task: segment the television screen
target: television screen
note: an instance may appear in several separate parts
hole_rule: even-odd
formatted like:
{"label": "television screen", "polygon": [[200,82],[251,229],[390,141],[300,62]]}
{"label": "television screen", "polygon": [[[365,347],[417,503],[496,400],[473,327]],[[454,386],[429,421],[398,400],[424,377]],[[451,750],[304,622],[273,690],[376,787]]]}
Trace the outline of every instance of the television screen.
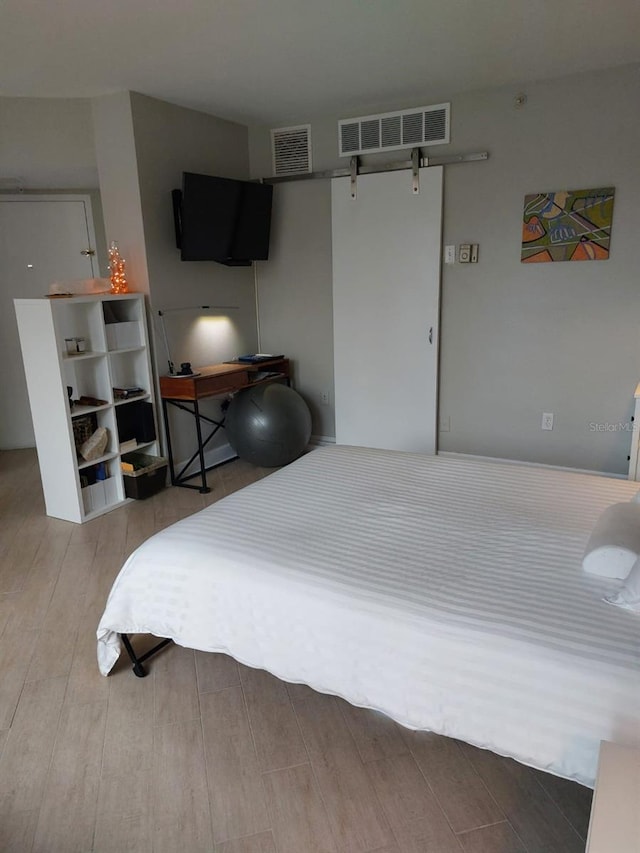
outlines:
{"label": "television screen", "polygon": [[268,259],[271,215],[272,186],[268,185],[184,172],[182,192],[173,191],[177,242],[181,252],[181,259],[186,261],[211,260],[230,265],[249,265],[252,260]]}

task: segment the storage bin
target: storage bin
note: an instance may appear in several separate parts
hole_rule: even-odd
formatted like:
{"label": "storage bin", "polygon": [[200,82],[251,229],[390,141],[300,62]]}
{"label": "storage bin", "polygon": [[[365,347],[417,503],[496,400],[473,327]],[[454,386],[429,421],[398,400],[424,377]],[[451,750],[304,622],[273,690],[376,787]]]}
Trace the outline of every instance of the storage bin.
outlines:
{"label": "storage bin", "polygon": [[109,351],[139,346],[141,344],[139,323],[135,322],[126,322],[110,323],[105,325],[105,329],[107,342],[107,347]]}
{"label": "storage bin", "polygon": [[125,491],[126,497],[137,499],[145,499],[157,493],[165,487],[166,481],[167,460],[162,457],[157,457],[145,454],[130,454],[122,459],[137,466],[133,472],[123,472]]}
{"label": "storage bin", "polygon": [[104,508],[107,504],[105,481],[96,481],[96,482],[82,489],[83,504],[85,513],[90,513]]}

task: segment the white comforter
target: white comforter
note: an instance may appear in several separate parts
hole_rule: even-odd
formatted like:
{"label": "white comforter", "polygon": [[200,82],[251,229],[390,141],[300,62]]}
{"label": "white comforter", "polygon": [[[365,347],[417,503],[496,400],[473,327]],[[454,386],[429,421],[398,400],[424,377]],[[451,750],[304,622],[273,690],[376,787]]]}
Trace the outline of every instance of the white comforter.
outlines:
{"label": "white comforter", "polygon": [[191,648],[224,652],[249,665],[381,711],[409,728],[428,729],[461,739],[559,775],[593,785],[600,739],[611,739],[640,745],[640,618],[601,601],[619,582],[584,575],[580,560],[592,526],[605,506],[633,497],[637,483],[539,468],[337,446],[313,451],[295,463],[155,535],[130,556],[115,583],[97,633],[100,671],[107,675],[120,653],[119,633],[152,633]]}

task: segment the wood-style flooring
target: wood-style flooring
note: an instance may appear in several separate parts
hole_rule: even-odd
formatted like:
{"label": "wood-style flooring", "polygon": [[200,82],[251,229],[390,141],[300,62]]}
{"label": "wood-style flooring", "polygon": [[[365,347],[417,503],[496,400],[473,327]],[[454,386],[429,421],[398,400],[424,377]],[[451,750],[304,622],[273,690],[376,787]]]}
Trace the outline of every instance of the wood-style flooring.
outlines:
{"label": "wood-style flooring", "polygon": [[211,473],[212,495],[171,487],[149,500],[132,503],[82,526],[45,517],[35,451],[0,452],[0,850],[4,853],[201,853],[520,853],[578,853],[584,849],[592,791],[462,743],[428,733],[410,733],[384,717],[240,665],[228,657],[171,646],[150,662],[146,679],[135,678],[123,657],[108,679],[97,673],[95,631],[112,583],[127,554],[156,531],[268,473],[237,460]]}

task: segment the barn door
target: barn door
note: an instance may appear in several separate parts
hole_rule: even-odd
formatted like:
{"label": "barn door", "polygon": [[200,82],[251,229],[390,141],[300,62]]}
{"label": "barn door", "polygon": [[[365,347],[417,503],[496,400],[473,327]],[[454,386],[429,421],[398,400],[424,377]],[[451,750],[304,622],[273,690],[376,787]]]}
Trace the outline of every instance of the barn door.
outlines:
{"label": "barn door", "polygon": [[0,196],[0,400],[0,449],[35,446],[35,442],[20,349],[13,298],[46,297],[50,283],[57,281],[99,277],[95,253],[95,239],[89,196],[70,195],[50,196]]}
{"label": "barn door", "polygon": [[420,169],[420,192],[414,195],[408,170],[358,176],[356,199],[351,197],[349,177],[332,179],[333,290],[336,435],[337,443],[435,454],[436,442],[438,343],[442,201],[442,166]]}

